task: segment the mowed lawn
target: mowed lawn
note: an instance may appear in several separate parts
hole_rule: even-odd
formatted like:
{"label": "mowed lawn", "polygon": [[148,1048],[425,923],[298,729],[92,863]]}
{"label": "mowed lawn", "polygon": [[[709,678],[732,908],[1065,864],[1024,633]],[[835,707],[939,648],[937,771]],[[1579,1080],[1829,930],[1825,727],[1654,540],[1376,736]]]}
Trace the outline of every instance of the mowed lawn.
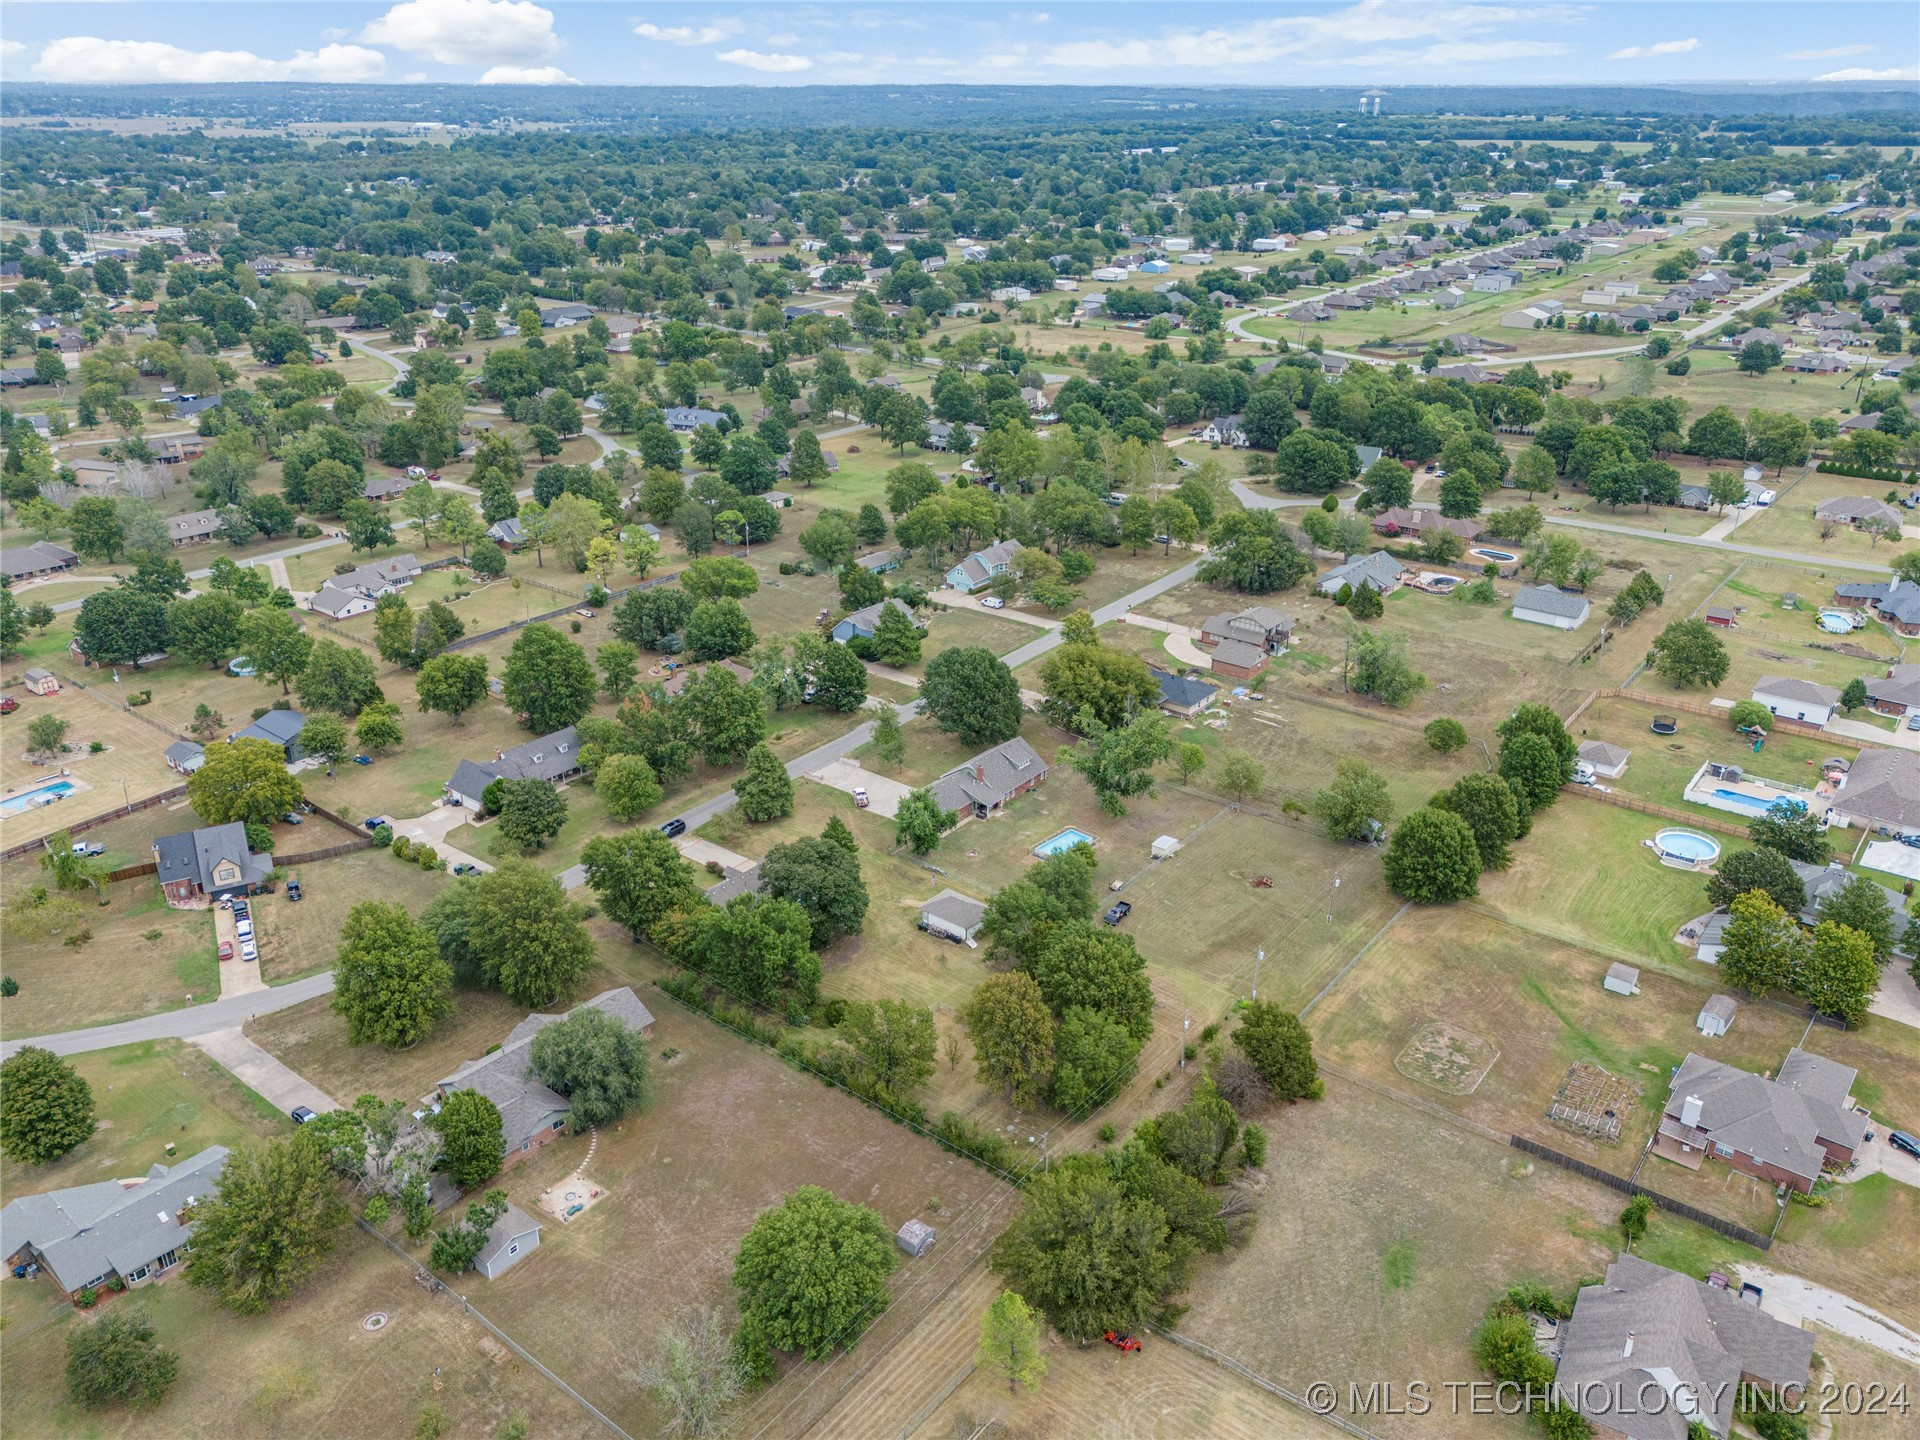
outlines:
{"label": "mowed lawn", "polygon": [[[250,903],[260,942],[261,973],[271,983],[280,983],[332,967],[338,951],[342,928],[353,906],[370,901],[402,904],[416,916],[453,881],[446,872],[424,870],[381,849],[371,848],[351,854],[293,867],[288,873],[300,879],[303,899],[293,902],[282,885],[274,894],[258,896]],[[314,838],[325,843],[337,843],[340,833],[331,826],[322,826]],[[315,830],[311,820],[301,831]]]}

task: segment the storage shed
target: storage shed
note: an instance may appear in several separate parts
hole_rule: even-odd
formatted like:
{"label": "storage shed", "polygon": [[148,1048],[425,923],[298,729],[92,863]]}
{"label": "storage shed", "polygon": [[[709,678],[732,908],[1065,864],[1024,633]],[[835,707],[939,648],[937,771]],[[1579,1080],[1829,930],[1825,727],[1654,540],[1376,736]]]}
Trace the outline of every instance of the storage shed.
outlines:
{"label": "storage shed", "polygon": [[920,925],[931,934],[952,937],[971,945],[984,918],[986,907],[984,903],[951,889],[944,889],[923,903],[920,912]]}
{"label": "storage shed", "polygon": [[937,1233],[934,1228],[916,1218],[906,1222],[896,1234],[896,1244],[910,1256],[917,1257],[923,1256],[933,1248],[937,1238]]}
{"label": "storage shed", "polygon": [[1738,1010],[1734,998],[1724,994],[1716,994],[1702,1006],[1696,1021],[1697,1029],[1705,1036],[1721,1036],[1727,1034]]}
{"label": "storage shed", "polygon": [[1173,836],[1163,835],[1153,840],[1151,848],[1151,857],[1156,860],[1161,860],[1170,857],[1181,849],[1182,842]]}
{"label": "storage shed", "polygon": [[488,1279],[496,1279],[539,1245],[541,1224],[509,1202],[505,1211],[489,1230],[486,1244],[474,1261],[474,1268]]}
{"label": "storage shed", "polygon": [[1639,972],[1637,968],[1617,962],[1609,966],[1603,981],[1603,988],[1613,993],[1628,996],[1638,994],[1638,984]]}

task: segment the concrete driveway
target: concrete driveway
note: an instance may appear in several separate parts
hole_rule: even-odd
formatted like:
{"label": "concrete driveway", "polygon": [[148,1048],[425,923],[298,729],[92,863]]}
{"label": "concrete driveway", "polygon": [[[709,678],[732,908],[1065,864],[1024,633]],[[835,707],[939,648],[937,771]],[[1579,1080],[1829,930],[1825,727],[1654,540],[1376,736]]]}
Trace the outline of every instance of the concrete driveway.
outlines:
{"label": "concrete driveway", "polygon": [[970,609],[1027,624],[1036,628],[1049,630],[1058,629],[1060,621],[1021,611],[1010,606],[996,609],[982,605],[982,597],[951,589],[939,589],[930,598],[935,603],[957,609]]}
{"label": "concrete driveway", "polygon": [[[411,842],[431,845],[451,865],[470,864],[483,872],[491,872],[494,865],[459,847],[464,835],[456,837],[455,832],[467,825],[468,813],[463,807],[442,804],[419,818],[393,821],[395,832],[408,838]],[[469,832],[478,840],[478,832]]]}
{"label": "concrete driveway", "polygon": [[1857,1168],[1845,1176],[1846,1181],[1856,1181],[1869,1174],[1882,1174],[1920,1190],[1920,1159],[1894,1148],[1885,1138],[1889,1127],[1876,1123],[1871,1141],[1865,1143],[1856,1154]]}
{"label": "concrete driveway", "polygon": [[1841,1293],[1760,1266],[1744,1264],[1733,1267],[1741,1280],[1759,1285],[1763,1290],[1762,1311],[1799,1328],[1809,1321],[1829,1327],[1908,1363],[1920,1363],[1920,1337],[1901,1323]]}
{"label": "concrete driveway", "polygon": [[1159,631],[1167,636],[1164,646],[1173,657],[1204,672],[1211,672],[1212,657],[1200,648],[1196,643],[1199,632],[1190,627],[1130,612],[1122,617],[1123,623]]}
{"label": "concrete driveway", "polygon": [[1894,960],[1881,967],[1880,987],[1868,1008],[1871,1013],[1920,1030],[1920,985],[1916,985],[1908,968],[1899,962],[1905,957],[1896,956]]}
{"label": "concrete driveway", "polygon": [[233,1027],[193,1037],[190,1041],[285,1115],[303,1105],[319,1113],[343,1108],[335,1100],[246,1037],[240,1027]]}
{"label": "concrete driveway", "polygon": [[[222,999],[256,992],[268,988],[261,975],[259,963],[245,961],[241,955],[241,943],[238,937],[236,919],[232,910],[217,905],[212,907],[217,943],[231,944],[231,959],[219,963]],[[266,897],[257,897],[249,903],[256,910]],[[256,922],[256,945],[260,933]]]}
{"label": "concrete driveway", "polygon": [[808,778],[850,794],[857,787],[865,788],[869,795],[871,811],[888,819],[897,817],[900,805],[912,788],[894,779],[868,771],[852,760],[838,759],[806,774]]}
{"label": "concrete driveway", "polygon": [[1920,732],[1907,729],[1905,725],[1891,732],[1865,722],[1835,716],[1823,727],[1824,733],[1883,746],[1920,751]]}

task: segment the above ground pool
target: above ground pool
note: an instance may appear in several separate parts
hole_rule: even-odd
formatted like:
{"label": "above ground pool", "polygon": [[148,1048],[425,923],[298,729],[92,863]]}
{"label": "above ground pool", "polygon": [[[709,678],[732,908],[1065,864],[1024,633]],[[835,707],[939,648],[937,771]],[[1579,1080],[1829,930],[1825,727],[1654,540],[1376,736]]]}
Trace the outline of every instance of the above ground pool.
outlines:
{"label": "above ground pool", "polygon": [[1721,848],[1715,840],[1699,832],[1677,829],[1666,829],[1657,833],[1654,839],[1655,847],[1663,857],[1694,864],[1713,861],[1719,856]]}
{"label": "above ground pool", "polygon": [[14,815],[23,813],[30,809],[62,799],[74,792],[75,786],[69,781],[63,779],[49,781],[0,802],[0,815]]}
{"label": "above ground pool", "polygon": [[1481,547],[1469,549],[1468,555],[1499,564],[1509,564],[1517,561],[1520,557],[1513,553],[1501,550]]}
{"label": "above ground pool", "polygon": [[1093,845],[1093,837],[1075,828],[1068,828],[1035,846],[1033,853],[1045,857],[1055,855],[1080,844]]}

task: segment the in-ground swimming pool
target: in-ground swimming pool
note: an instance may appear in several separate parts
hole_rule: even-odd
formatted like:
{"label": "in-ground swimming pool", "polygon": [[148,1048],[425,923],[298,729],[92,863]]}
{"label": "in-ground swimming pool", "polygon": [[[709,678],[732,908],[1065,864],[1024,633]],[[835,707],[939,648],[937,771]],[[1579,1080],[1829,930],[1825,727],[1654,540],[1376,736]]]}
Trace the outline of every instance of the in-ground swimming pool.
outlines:
{"label": "in-ground swimming pool", "polygon": [[1517,561],[1520,557],[1513,553],[1501,550],[1481,547],[1469,549],[1468,555],[1499,564],[1508,564]]}
{"label": "in-ground swimming pool", "polygon": [[1044,857],[1058,854],[1079,844],[1093,845],[1093,837],[1075,828],[1068,828],[1034,847],[1033,853]]}
{"label": "in-ground swimming pool", "polygon": [[1718,800],[1758,814],[1764,814],[1781,805],[1801,809],[1805,808],[1803,803],[1784,795],[1777,795],[1770,798],[1758,797],[1723,788],[1717,788],[1710,793]]}
{"label": "in-ground swimming pool", "polygon": [[1715,840],[1701,833],[1678,829],[1666,829],[1657,833],[1654,839],[1655,847],[1663,857],[1691,863],[1711,862],[1719,856],[1721,848]]}
{"label": "in-ground swimming pool", "polygon": [[70,781],[59,779],[49,781],[0,802],[0,815],[14,815],[23,813],[33,808],[57,801],[74,792],[75,787]]}

